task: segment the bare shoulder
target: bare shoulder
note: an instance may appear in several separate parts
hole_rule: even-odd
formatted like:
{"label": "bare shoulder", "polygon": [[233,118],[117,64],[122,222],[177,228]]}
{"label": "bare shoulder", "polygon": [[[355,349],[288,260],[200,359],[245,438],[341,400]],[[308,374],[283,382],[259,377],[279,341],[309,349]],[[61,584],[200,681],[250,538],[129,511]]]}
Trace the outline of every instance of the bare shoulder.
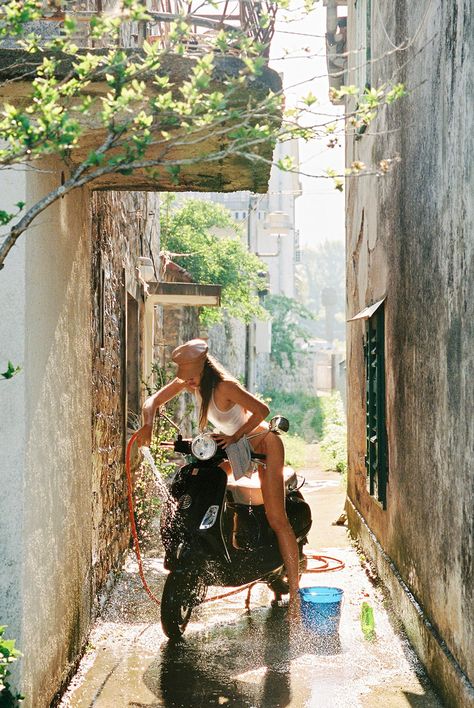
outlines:
{"label": "bare shoulder", "polygon": [[234,380],[226,379],[219,383],[219,396],[226,399],[230,402],[240,404],[243,408],[259,415],[263,420],[268,414],[269,410],[265,403],[249,392],[238,382]]}
{"label": "bare shoulder", "polygon": [[218,387],[220,393],[227,394],[231,394],[237,392],[245,391],[238,381],[228,378],[230,379],[225,379],[219,382]]}
{"label": "bare shoulder", "polygon": [[247,391],[238,381],[229,378],[221,381],[218,385],[218,394],[220,398],[224,398],[231,402],[236,402],[241,403],[248,402],[247,399],[252,396]]}

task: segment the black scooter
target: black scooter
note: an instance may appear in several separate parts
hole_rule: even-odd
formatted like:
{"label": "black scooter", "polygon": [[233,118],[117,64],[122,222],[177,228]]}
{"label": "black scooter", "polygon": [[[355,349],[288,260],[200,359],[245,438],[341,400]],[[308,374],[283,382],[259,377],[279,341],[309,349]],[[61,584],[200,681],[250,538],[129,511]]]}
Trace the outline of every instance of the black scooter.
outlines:
{"label": "black scooter", "polygon": [[[219,465],[227,456],[226,451],[218,446],[210,435],[202,434],[191,440],[183,439],[180,433],[173,445],[175,451],[189,456],[187,463],[174,474],[170,488],[172,509],[162,515],[161,534],[165,552],[164,566],[169,572],[164,586],[161,604],[161,620],[164,633],[171,639],[179,639],[185,631],[193,608],[202,603],[209,586],[237,587],[257,581],[265,582],[275,594],[274,604],[289,590],[276,537],[266,519],[257,472],[250,478],[244,477],[235,483]],[[299,491],[298,480],[293,471],[285,469],[286,495],[286,512],[297,539],[300,556],[300,570],[304,569],[305,558],[302,550],[312,523],[310,508]],[[271,431],[288,430],[288,420],[277,415],[270,423]],[[253,453],[252,460],[257,461],[265,460],[265,455]]]}

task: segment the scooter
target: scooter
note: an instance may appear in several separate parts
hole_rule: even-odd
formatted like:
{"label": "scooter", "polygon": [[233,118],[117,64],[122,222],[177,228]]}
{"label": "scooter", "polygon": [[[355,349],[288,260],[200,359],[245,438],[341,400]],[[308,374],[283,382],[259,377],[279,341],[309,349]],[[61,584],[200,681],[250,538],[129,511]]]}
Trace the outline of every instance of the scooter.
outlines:
{"label": "scooter", "polygon": [[[287,594],[289,589],[276,537],[266,519],[261,491],[256,471],[251,478],[243,477],[236,482],[219,466],[227,457],[225,449],[221,448],[210,434],[201,434],[189,441],[179,434],[173,444],[175,451],[188,456],[187,463],[177,471],[171,481],[170,494],[173,509],[162,514],[161,535],[165,551],[164,568],[170,571],[165,582],[161,603],[161,624],[167,637],[175,641],[182,636],[188,624],[192,610],[204,601],[209,586],[238,587],[257,582],[265,582],[274,594],[273,604],[280,602],[282,594]],[[299,479],[291,468],[285,468],[286,512],[298,543],[301,573],[304,569],[305,558],[302,550],[312,523],[310,508],[299,491]],[[288,430],[289,422],[281,416],[275,416],[270,423],[270,431]],[[254,464],[265,460],[265,455],[252,452],[251,457]]]}

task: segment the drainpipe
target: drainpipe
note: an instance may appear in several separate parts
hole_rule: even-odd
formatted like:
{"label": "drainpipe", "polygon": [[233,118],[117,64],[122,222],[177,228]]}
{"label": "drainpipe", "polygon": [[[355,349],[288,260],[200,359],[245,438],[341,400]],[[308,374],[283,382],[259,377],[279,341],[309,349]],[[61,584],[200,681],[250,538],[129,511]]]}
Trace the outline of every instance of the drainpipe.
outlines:
{"label": "drainpipe", "polygon": [[326,28],[328,36],[335,35],[337,31],[337,18],[338,20],[337,11],[337,5],[336,0],[327,0],[327,17]]}
{"label": "drainpipe", "polygon": [[155,317],[154,306],[150,299],[145,296],[144,322],[143,333],[144,338],[143,347],[143,360],[144,380],[149,381],[152,374],[153,359],[154,351],[154,327]]}
{"label": "drainpipe", "polygon": [[[255,339],[255,321],[253,320],[247,325],[246,348],[246,387],[249,392],[254,393],[256,381],[256,362]],[[247,227],[247,238],[248,248],[251,253],[256,253],[257,249],[256,236],[256,229],[257,221],[255,212],[258,198],[251,194],[249,197]]]}

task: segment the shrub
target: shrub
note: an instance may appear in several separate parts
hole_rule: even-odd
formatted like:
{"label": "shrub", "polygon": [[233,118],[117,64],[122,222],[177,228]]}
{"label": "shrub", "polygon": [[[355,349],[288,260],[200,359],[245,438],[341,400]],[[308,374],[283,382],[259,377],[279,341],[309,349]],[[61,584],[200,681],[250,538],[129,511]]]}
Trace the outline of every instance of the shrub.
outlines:
{"label": "shrub", "polygon": [[[146,547],[152,542],[154,537],[153,522],[159,516],[163,501],[154,472],[146,462],[143,460],[136,472],[134,483],[135,521],[140,542]],[[163,417],[156,416],[150,450],[156,466],[163,480],[174,474],[175,466],[171,459],[174,455],[172,448],[165,447],[160,443],[172,441],[175,437],[176,432],[173,426]],[[145,385],[148,397],[161,388],[173,378],[172,366],[164,368],[155,363],[152,368],[155,375],[155,384],[152,388],[147,381]],[[167,406],[167,415],[172,419],[176,403],[172,401]],[[139,425],[138,420],[135,427]]]}
{"label": "shrub", "polygon": [[9,666],[21,656],[21,652],[15,648],[15,640],[8,640],[4,638],[5,626],[0,626],[0,705],[6,707],[15,706],[23,697],[19,694],[13,694],[10,689],[10,685],[7,680],[10,675]]}
{"label": "shrub", "polygon": [[285,464],[297,469],[304,467],[306,463],[306,446],[307,444],[301,436],[288,434],[283,436],[283,440],[285,449]]}
{"label": "shrub", "polygon": [[335,392],[328,396],[321,399],[324,419],[323,426],[323,433],[320,443],[323,461],[328,469],[333,469],[345,475],[347,472],[347,435],[346,420],[341,398],[339,393]]}
{"label": "shrub", "polygon": [[267,402],[271,409],[271,416],[279,413],[288,418],[290,422],[290,434],[299,436],[307,442],[311,442],[320,439],[323,431],[323,412],[320,398],[300,392],[296,393],[290,393],[282,391],[268,390],[263,393],[263,399]]}

